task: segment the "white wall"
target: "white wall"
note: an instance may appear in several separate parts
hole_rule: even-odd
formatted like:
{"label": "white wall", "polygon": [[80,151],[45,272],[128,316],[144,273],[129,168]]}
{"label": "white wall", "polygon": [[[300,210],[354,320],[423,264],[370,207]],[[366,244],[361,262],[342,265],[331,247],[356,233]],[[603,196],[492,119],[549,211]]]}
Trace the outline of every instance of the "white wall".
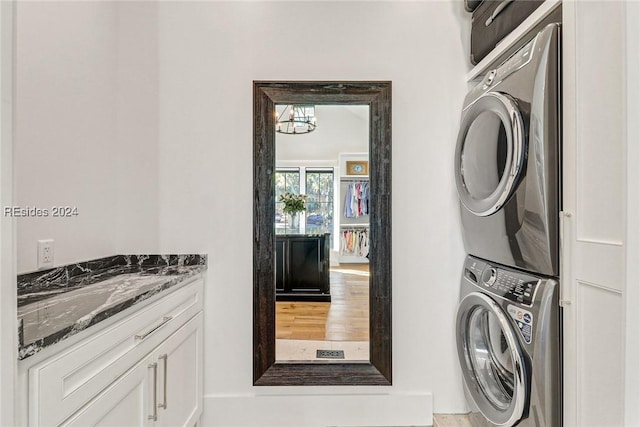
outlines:
{"label": "white wall", "polygon": [[640,20],[640,3],[629,1],[626,5],[627,65],[626,87],[627,99],[627,136],[627,231],[626,292],[625,371],[625,416],[624,421],[626,426],[640,426],[640,365],[638,361],[640,357],[640,312],[637,308],[640,304],[640,266],[637,261],[640,255],[640,172],[637,166],[640,161],[640,151],[638,144],[640,137],[640,125],[637,119],[640,115],[640,29],[637,24]]}
{"label": "white wall", "polygon": [[155,15],[143,12],[155,12],[155,5],[120,5],[115,2],[20,2],[17,6],[16,58],[15,205],[49,209],[53,206],[77,206],[78,216],[70,218],[21,218],[17,220],[18,273],[37,269],[37,239],[55,238],[55,265],[61,265],[126,252],[143,252],[157,250],[157,77]]}
{"label": "white wall", "polygon": [[[0,219],[0,380],[0,425],[5,426],[14,425],[15,382],[17,365],[16,291],[15,222],[9,217],[2,215]],[[13,201],[13,110],[14,98],[13,94],[14,36],[14,1],[2,1],[0,5],[0,192],[0,206],[12,205]]]}
{"label": "white wall", "polygon": [[117,25],[115,29],[117,40],[116,141],[118,145],[115,177],[117,212],[115,216],[116,244],[116,253],[158,253],[158,113],[159,109],[157,7],[153,2],[121,1],[117,3]]}
{"label": "white wall", "polygon": [[[430,423],[431,412],[461,412],[465,409],[455,353],[454,318],[463,253],[452,169],[454,144],[462,99],[465,93],[466,49],[463,45],[458,17],[462,15],[462,2],[163,2],[159,4],[160,100],[160,210],[161,248],[165,251],[202,251],[210,254],[206,304],[205,425],[280,425],[401,425]],[[252,384],[252,80],[389,80],[393,81],[393,386],[388,388],[343,387],[311,388],[254,388]],[[319,395],[335,394],[342,403],[331,410],[312,409]],[[289,40],[299,34],[304,46],[292,52]],[[402,400],[406,405],[388,405]]]}

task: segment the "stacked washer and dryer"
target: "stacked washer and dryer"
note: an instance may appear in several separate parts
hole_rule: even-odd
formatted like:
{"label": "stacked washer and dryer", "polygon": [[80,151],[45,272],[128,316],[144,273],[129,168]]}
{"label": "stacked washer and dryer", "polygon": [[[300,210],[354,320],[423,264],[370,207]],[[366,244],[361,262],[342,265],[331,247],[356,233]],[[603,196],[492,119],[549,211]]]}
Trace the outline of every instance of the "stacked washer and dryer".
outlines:
{"label": "stacked washer and dryer", "polygon": [[507,60],[488,74],[465,98],[455,156],[455,175],[459,195],[464,244],[468,255],[463,266],[456,326],[457,349],[466,395],[474,425],[559,427],[562,423],[561,352],[561,311],[559,303],[559,216],[561,207],[560,172],[561,111],[560,102],[560,25],[551,23]]}

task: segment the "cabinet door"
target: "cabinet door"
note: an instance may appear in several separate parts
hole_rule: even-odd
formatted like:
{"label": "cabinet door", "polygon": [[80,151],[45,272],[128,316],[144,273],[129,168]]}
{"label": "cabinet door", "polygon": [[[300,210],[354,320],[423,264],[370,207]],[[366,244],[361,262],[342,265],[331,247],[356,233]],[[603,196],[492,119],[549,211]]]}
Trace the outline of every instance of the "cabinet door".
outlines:
{"label": "cabinet door", "polygon": [[300,239],[291,239],[289,243],[289,258],[290,262],[289,269],[289,277],[291,290],[294,292],[310,291],[315,292],[321,292],[324,288],[323,284],[322,253],[322,247],[320,243],[320,239],[314,238],[302,238]]}
{"label": "cabinet door", "polygon": [[202,413],[202,364],[202,344],[203,314],[199,313],[161,345],[157,349],[154,353],[159,368],[159,380],[156,392],[158,397],[158,417],[156,426],[178,427],[183,426],[193,426]]}
{"label": "cabinet door", "polygon": [[626,282],[635,286],[637,278],[625,278],[628,244],[625,227],[627,172],[625,167],[628,143],[624,133],[626,108],[624,38],[626,7],[625,2],[571,2],[563,2],[563,188],[563,210],[572,216],[564,218],[561,282],[563,313],[563,387],[564,425],[579,427],[637,425],[624,422],[625,383],[625,300],[628,290]]}
{"label": "cabinet door", "polygon": [[153,404],[150,400],[152,393],[154,371],[152,358],[146,358],[126,373],[97,397],[61,425],[84,427],[89,426],[112,427],[125,427],[150,426],[149,416],[154,414]]}

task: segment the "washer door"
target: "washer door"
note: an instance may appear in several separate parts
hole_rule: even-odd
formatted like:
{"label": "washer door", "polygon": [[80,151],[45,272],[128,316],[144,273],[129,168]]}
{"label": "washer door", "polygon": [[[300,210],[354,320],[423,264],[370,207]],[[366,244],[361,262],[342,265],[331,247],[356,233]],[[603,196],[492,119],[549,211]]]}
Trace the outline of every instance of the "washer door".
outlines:
{"label": "washer door", "polygon": [[523,417],[529,381],[526,375],[525,361],[514,330],[504,311],[488,296],[477,291],[468,295],[460,302],[457,315],[456,335],[459,361],[462,369],[465,386],[478,409],[491,422],[498,425],[512,426]]}
{"label": "washer door", "polygon": [[488,216],[499,210],[513,193],[524,164],[525,142],[525,135],[522,117],[515,101],[507,95],[496,92],[488,92],[476,100],[466,111],[462,119],[456,147],[455,160],[456,183],[460,200],[469,211],[478,216]]}

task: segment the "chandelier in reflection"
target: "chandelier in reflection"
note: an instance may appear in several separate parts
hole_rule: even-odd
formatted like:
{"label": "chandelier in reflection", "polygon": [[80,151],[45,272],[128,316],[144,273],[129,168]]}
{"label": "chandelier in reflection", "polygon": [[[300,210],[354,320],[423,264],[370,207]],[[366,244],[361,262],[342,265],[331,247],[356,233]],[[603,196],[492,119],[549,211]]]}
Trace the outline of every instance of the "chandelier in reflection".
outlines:
{"label": "chandelier in reflection", "polygon": [[276,110],[276,115],[277,119],[276,124],[276,132],[286,134],[304,134],[312,132],[316,129],[315,105],[291,104],[293,105],[286,105],[284,109],[279,115]]}

